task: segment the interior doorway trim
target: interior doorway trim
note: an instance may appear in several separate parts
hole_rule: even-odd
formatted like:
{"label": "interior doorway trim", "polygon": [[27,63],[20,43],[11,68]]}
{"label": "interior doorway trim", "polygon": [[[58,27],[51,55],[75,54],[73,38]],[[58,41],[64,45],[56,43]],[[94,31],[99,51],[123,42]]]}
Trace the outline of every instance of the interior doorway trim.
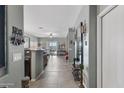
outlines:
{"label": "interior doorway trim", "polygon": [[102,11],[97,17],[97,86],[98,88],[102,88],[103,86],[103,77],[102,79],[103,75],[103,73],[102,69],[103,71],[102,66],[102,21],[103,17],[111,11],[116,7],[118,6],[116,5],[111,5],[109,6]]}

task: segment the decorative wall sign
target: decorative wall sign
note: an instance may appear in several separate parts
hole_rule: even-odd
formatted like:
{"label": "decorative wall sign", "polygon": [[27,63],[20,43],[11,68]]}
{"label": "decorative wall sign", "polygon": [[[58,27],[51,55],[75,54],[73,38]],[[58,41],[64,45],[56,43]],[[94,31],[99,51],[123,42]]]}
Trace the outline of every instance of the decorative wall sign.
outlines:
{"label": "decorative wall sign", "polygon": [[85,19],[84,24],[84,33],[86,33],[87,32],[86,21]]}
{"label": "decorative wall sign", "polygon": [[13,26],[12,29],[11,43],[14,45],[18,46],[23,44],[24,42],[24,38],[22,30],[17,28],[18,27]]}
{"label": "decorative wall sign", "polygon": [[84,39],[86,39],[87,32],[87,28],[86,21],[85,19],[83,27],[84,33]]}

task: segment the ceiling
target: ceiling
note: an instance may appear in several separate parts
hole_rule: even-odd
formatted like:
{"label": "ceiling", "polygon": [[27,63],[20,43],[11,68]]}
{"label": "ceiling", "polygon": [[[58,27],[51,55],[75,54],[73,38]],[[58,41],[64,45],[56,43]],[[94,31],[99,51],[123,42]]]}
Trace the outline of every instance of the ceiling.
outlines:
{"label": "ceiling", "polygon": [[48,37],[52,34],[53,37],[66,37],[67,33],[69,27],[72,27],[77,18],[79,13],[82,6],[74,5],[25,5],[24,8],[24,29],[25,33],[31,34],[38,37]]}

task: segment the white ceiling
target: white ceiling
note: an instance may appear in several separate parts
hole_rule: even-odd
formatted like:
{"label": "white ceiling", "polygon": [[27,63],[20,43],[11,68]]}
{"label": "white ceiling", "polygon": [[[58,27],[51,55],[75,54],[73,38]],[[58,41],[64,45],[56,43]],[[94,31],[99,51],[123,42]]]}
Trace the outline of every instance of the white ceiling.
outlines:
{"label": "white ceiling", "polygon": [[[32,5],[28,6],[30,5],[25,5],[24,8],[24,27],[25,33],[32,34],[38,37],[49,37],[50,33],[54,34],[53,35],[53,37],[66,37],[67,33],[69,27],[73,26],[74,22],[75,22],[78,15],[82,6],[72,5]],[[42,29],[39,29],[39,27],[42,27]]]}

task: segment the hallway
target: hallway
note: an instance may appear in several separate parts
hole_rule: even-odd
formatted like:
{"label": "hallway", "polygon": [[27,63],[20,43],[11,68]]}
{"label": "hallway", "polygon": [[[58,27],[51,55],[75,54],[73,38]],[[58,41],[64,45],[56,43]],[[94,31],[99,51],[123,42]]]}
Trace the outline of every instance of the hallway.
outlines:
{"label": "hallway", "polygon": [[40,78],[36,81],[37,82],[31,83],[30,87],[33,88],[78,88],[78,86],[79,82],[75,82],[72,74],[72,68],[71,64],[65,62],[64,57],[60,56],[50,56],[48,64],[44,72],[44,74],[42,74]]}
{"label": "hallway", "polygon": [[[124,42],[123,44],[124,36],[124,21],[122,21],[124,14],[124,5],[44,5],[1,5],[0,8],[0,52],[0,88],[8,87],[9,88],[71,88],[78,88],[80,83],[86,88],[111,88],[115,87],[120,88],[124,87],[124,73],[123,75],[124,67],[124,55],[123,57],[124,49]],[[68,61],[67,63],[64,57],[64,55]],[[74,67],[72,68],[72,63]],[[74,81],[79,80],[81,81]]]}

